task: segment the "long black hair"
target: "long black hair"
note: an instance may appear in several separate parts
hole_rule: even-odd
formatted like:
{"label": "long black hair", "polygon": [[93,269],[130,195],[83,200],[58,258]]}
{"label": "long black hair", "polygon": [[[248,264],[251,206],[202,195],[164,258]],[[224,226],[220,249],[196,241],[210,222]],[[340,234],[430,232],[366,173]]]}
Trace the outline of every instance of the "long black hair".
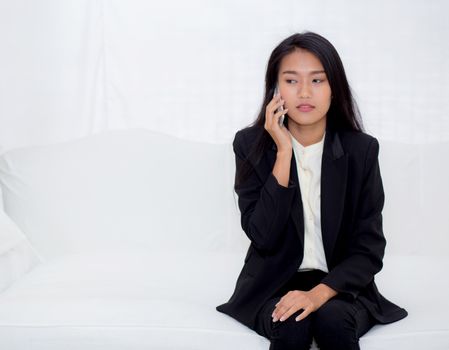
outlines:
{"label": "long black hair", "polygon": [[[326,127],[335,130],[351,130],[362,132],[363,127],[359,109],[351,91],[342,62],[334,46],[325,38],[313,32],[307,31],[306,32],[293,34],[282,41],[271,53],[267,66],[265,77],[265,89],[263,101],[257,119],[247,127],[259,126],[261,131],[255,139],[249,154],[236,174],[235,185],[242,183],[251,172],[252,168],[249,159],[253,159],[256,164],[267,148],[272,146],[273,142],[271,135],[264,129],[266,107],[273,97],[275,87],[277,83],[279,70],[281,61],[284,57],[299,48],[307,50],[316,56],[322,64],[329,82],[333,97],[327,115]],[[284,124],[288,129],[288,118],[284,118]]]}

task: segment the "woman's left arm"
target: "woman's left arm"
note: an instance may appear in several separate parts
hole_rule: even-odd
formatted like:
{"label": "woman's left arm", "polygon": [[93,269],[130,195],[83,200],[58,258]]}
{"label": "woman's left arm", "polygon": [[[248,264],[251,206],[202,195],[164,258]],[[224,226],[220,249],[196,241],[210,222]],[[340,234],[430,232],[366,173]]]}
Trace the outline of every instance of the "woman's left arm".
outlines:
{"label": "woman's left arm", "polygon": [[354,229],[349,234],[345,254],[346,258],[329,271],[328,275],[320,282],[323,283],[340,293],[345,293],[351,296],[355,299],[361,290],[366,286],[374,279],[374,275],[382,269],[383,265],[383,259],[386,243],[382,226],[382,211],[384,203],[384,193],[378,160],[379,146],[377,139],[373,138],[368,148],[365,163],[365,169],[363,177],[363,182],[357,208]]}

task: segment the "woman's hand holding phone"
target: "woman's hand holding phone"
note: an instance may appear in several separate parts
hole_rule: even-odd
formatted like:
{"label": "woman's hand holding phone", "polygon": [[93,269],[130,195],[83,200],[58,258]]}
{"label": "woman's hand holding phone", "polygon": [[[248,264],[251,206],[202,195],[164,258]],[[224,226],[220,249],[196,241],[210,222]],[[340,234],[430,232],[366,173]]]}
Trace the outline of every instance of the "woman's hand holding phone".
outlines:
{"label": "woman's hand holding phone", "polygon": [[271,136],[276,144],[279,152],[285,151],[292,152],[292,145],[290,133],[288,129],[284,126],[279,124],[279,120],[283,115],[287,113],[288,109],[282,109],[284,102],[281,97],[279,93],[275,93],[272,100],[268,104],[266,108],[265,121],[265,128]]}

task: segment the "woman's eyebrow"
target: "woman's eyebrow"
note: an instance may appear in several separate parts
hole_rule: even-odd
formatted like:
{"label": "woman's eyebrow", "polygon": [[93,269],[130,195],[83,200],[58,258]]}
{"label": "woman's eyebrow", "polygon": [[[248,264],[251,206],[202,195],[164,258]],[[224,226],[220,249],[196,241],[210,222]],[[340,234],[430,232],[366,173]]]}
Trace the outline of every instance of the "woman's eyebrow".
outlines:
{"label": "woman's eyebrow", "polygon": [[[310,75],[321,73],[325,73],[325,71],[323,70],[313,70],[308,73]],[[298,75],[298,72],[297,72],[293,70],[288,70],[281,73],[284,74],[293,74]]]}

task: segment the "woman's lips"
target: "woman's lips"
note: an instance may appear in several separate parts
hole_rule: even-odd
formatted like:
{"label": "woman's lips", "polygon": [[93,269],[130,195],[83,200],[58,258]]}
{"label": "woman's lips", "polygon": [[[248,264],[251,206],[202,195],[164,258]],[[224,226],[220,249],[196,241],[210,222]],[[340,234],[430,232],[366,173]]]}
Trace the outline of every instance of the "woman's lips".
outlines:
{"label": "woman's lips", "polygon": [[315,108],[315,107],[311,105],[304,104],[302,105],[297,106],[297,110],[298,109],[302,112],[309,112]]}

